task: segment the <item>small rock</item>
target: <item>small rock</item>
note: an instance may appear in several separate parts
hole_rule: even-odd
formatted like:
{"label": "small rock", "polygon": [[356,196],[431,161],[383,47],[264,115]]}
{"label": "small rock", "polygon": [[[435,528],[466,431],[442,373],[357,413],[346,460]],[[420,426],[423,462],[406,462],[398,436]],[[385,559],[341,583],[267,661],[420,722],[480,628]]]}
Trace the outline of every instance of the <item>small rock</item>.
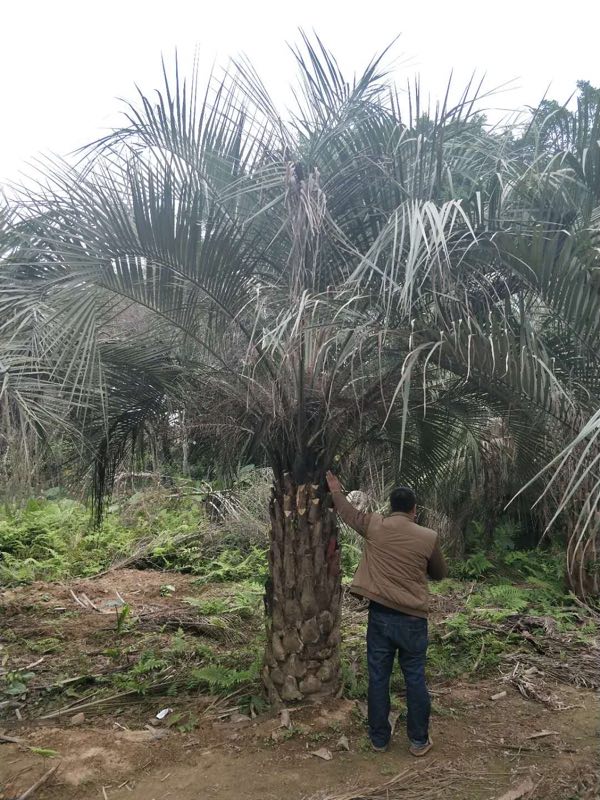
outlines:
{"label": "small rock", "polygon": [[336,745],[338,750],[342,750],[349,751],[350,747],[348,738],[344,733],[339,739]]}
{"label": "small rock", "polygon": [[83,712],[79,712],[79,713],[74,715],[70,720],[70,725],[79,725],[85,722],[85,715]]}
{"label": "small rock", "polygon": [[162,738],[168,735],[168,731],[161,729],[153,729],[151,730],[146,729],[142,730],[134,730],[120,731],[115,735],[120,738],[133,743],[141,743],[154,741]]}
{"label": "small rock", "polygon": [[356,707],[357,707],[361,715],[364,719],[368,719],[368,707],[366,702],[362,701],[357,701],[356,703]]}
{"label": "small rock", "polygon": [[502,691],[493,695],[489,698],[493,701],[496,701],[503,698],[507,696],[507,691]]}
{"label": "small rock", "polygon": [[323,747],[315,751],[312,751],[310,754],[324,760],[328,761],[332,760],[333,756],[329,749]]}
{"label": "small rock", "polygon": [[285,708],[281,711],[280,720],[280,727],[290,729],[292,726],[289,709]]}

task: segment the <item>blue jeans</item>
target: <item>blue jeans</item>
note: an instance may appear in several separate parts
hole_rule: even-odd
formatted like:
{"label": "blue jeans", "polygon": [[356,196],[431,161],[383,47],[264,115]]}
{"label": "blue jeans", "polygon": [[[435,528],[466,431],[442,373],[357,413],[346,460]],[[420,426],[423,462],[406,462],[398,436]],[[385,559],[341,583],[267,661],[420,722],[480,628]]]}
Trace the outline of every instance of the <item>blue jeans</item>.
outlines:
{"label": "blue jeans", "polygon": [[404,676],[407,702],[407,732],[410,743],[420,747],[428,743],[428,733],[431,704],[425,677],[425,668],[428,639],[427,619],[402,614],[372,602],[369,612],[367,635],[367,655],[369,675],[368,702],[369,737],[376,747],[386,747],[391,735],[391,727],[388,719],[390,711],[390,681],[396,652]]}

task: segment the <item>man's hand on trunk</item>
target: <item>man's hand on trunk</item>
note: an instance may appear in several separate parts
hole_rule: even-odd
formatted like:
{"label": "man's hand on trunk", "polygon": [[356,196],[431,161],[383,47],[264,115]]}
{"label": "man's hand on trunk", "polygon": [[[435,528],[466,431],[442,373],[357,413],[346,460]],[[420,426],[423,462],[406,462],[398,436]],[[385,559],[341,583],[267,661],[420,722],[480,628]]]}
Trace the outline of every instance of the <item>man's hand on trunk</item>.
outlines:
{"label": "man's hand on trunk", "polygon": [[326,474],[327,481],[330,492],[333,493],[342,492],[342,487],[340,482],[336,475],[330,470]]}

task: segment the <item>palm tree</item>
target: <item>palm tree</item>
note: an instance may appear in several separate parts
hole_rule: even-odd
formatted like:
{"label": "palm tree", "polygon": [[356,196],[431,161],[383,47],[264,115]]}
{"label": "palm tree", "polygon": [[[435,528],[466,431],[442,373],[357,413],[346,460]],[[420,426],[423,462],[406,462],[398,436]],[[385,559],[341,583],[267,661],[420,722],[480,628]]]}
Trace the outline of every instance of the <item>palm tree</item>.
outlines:
{"label": "palm tree", "polygon": [[600,404],[600,261],[598,247],[600,243],[600,90],[581,80],[575,110],[551,101],[542,102],[520,144],[525,151],[529,148],[530,171],[537,173],[537,182],[544,187],[544,218],[553,220],[557,228],[554,235],[556,256],[537,263],[536,278],[545,337],[552,344],[562,371],[561,381],[568,389],[573,403],[560,420],[567,426],[557,431],[554,425],[555,455],[532,479],[545,478],[544,498],[553,497],[552,510],[548,515],[548,528],[563,517],[568,529],[567,570],[571,587],[581,597],[597,597],[600,592],[600,476],[598,469],[600,438],[599,410]]}
{"label": "palm tree", "polygon": [[[527,439],[527,430],[547,431],[549,419],[562,437],[573,431],[581,398],[556,335],[559,320],[575,342],[581,313],[592,314],[589,298],[577,295],[567,310],[559,280],[575,294],[587,252],[584,233],[565,240],[564,229],[544,212],[564,199],[566,182],[559,166],[526,162],[509,137],[486,132],[475,112],[479,90],[468,88],[454,107],[447,101],[432,113],[420,106],[417,88],[407,118],[378,56],[354,81],[347,81],[322,43],[303,37],[303,49],[295,51],[300,77],[295,109],[284,119],[249,64],[240,62],[218,83],[211,80],[200,102],[196,75],[186,84],[177,71],[153,100],[143,94],[127,110],[127,124],[87,150],[78,167],[49,164],[37,191],[26,194],[26,217],[35,252],[24,272],[4,269],[0,300],[6,342],[35,343],[43,390],[69,402],[69,423],[82,433],[82,456],[92,462],[97,509],[110,490],[116,467],[144,424],[179,398],[194,396],[197,414],[223,462],[259,461],[272,467],[270,575],[264,681],[273,702],[334,692],[339,688],[340,569],[336,519],[323,475],[331,464],[364,447],[374,454],[382,447],[404,466],[408,454],[432,476],[448,466],[447,418],[464,416],[464,395],[488,409],[500,408],[531,459],[528,479],[542,466],[545,450]],[[132,308],[145,309],[127,337],[116,335]],[[428,442],[429,452],[414,447],[417,441]]]}

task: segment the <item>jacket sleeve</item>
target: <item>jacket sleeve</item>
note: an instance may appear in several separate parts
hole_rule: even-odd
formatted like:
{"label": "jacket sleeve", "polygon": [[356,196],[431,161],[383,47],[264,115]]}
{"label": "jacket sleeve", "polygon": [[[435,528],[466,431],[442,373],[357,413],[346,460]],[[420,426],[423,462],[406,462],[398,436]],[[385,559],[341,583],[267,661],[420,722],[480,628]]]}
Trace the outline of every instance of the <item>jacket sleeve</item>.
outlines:
{"label": "jacket sleeve", "polygon": [[333,492],[332,495],[334,504],[337,512],[344,522],[356,531],[363,536],[367,535],[368,527],[372,514],[360,511],[351,504],[341,492]]}
{"label": "jacket sleeve", "polygon": [[435,546],[429,559],[427,571],[429,576],[432,580],[442,580],[448,576],[448,568],[438,541],[436,540]]}

